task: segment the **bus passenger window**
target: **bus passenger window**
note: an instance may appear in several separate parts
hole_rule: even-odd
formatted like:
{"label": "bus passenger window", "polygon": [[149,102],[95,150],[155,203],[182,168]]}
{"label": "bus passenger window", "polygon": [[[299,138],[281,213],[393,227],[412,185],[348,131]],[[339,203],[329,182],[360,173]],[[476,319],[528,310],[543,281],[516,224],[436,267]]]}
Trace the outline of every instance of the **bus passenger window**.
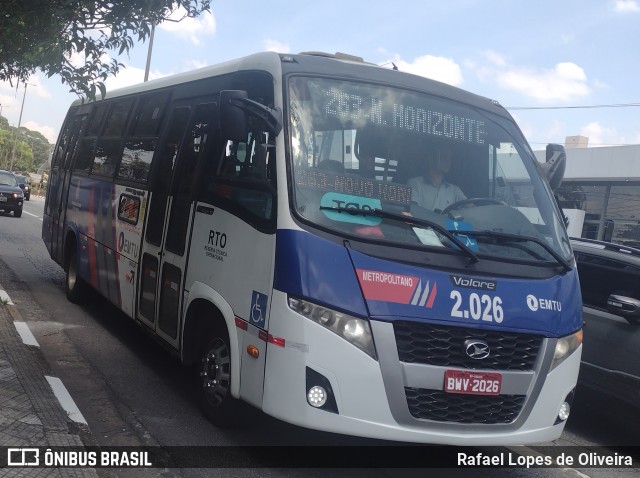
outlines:
{"label": "bus passenger window", "polygon": [[139,137],[143,136],[158,137],[164,113],[165,106],[168,98],[168,93],[163,93],[143,99],[139,107],[135,126],[133,132],[133,136]]}
{"label": "bus passenger window", "polygon": [[76,159],[74,165],[74,170],[79,171],[89,172],[94,161],[94,153],[98,136],[100,132],[107,112],[109,107],[109,103],[103,103],[96,106],[93,111],[85,132],[81,138]]}
{"label": "bus passenger window", "polygon": [[113,105],[109,118],[102,136],[121,137],[124,133],[127,122],[128,115],[134,99],[129,99]]}
{"label": "bus passenger window", "polygon": [[83,171],[87,172],[90,170],[93,163],[94,157],[93,155],[96,143],[96,138],[86,138],[86,137],[81,140],[79,147],[78,153],[76,159],[74,163],[74,171]]}
{"label": "bus passenger window", "polygon": [[126,142],[120,166],[117,177],[121,179],[145,182],[147,182],[149,175],[151,162],[156,146],[157,141],[153,138],[149,139],[140,139],[132,138]]}
{"label": "bus passenger window", "polygon": [[97,137],[100,133],[101,127],[107,111],[109,105],[108,103],[104,103],[95,107],[92,117],[87,129],[86,136],[91,137]]}
{"label": "bus passenger window", "polygon": [[122,146],[120,140],[102,139],[98,142],[91,172],[91,174],[96,174],[106,176],[113,176],[117,164],[122,154]]}
{"label": "bus passenger window", "polygon": [[73,122],[72,118],[68,118],[65,124],[64,131],[60,134],[60,138],[58,142],[58,146],[52,160],[52,168],[63,165],[64,161],[63,160],[65,151],[68,144],[70,140],[72,132]]}
{"label": "bus passenger window", "polygon": [[122,159],[117,174],[117,179],[147,183],[149,178],[151,163],[156,147],[160,129],[165,113],[165,108],[168,98],[168,92],[145,97],[138,103],[136,116],[125,143]]}

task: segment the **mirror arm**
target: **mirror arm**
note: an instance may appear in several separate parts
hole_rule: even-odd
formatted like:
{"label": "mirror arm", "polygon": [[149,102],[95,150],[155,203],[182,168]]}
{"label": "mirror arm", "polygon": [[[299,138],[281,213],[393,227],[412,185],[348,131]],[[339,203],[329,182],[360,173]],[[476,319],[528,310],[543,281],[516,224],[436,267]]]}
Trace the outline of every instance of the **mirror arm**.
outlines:
{"label": "mirror arm", "polygon": [[264,121],[272,133],[277,136],[282,129],[282,122],[280,118],[280,113],[278,110],[270,108],[260,103],[247,98],[233,98],[228,101],[233,105],[259,118]]}

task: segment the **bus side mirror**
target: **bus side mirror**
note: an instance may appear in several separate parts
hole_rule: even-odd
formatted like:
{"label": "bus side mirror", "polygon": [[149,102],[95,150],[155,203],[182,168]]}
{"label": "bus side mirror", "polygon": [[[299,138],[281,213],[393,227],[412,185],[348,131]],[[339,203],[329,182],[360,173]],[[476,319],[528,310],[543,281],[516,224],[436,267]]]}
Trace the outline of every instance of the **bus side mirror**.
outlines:
{"label": "bus side mirror", "polygon": [[282,129],[282,112],[278,109],[273,109],[260,103],[248,98],[246,91],[234,90],[225,90],[220,92],[220,121],[222,133],[224,138],[236,141],[242,141],[246,140],[248,132],[248,115],[256,119],[265,130],[277,136]]}
{"label": "bus side mirror", "polygon": [[564,146],[557,144],[548,144],[546,148],[546,162],[540,166],[540,167],[552,190],[555,191],[561,184],[564,176],[566,165],[566,154]]}
{"label": "bus side mirror", "polygon": [[224,90],[220,92],[220,121],[222,138],[233,141],[246,141],[248,132],[247,116],[244,110],[237,106],[237,101],[247,99],[248,95],[246,91],[236,90]]}

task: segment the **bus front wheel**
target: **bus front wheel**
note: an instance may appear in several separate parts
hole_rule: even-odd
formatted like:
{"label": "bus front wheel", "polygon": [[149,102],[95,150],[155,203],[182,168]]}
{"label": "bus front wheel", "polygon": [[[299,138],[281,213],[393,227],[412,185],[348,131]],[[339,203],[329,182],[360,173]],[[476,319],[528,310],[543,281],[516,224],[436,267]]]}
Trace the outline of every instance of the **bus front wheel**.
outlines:
{"label": "bus front wheel", "polygon": [[227,428],[239,425],[241,421],[241,408],[243,404],[231,395],[231,357],[229,340],[226,334],[214,333],[201,349],[199,362],[197,364],[198,394],[199,402],[204,414],[211,422],[220,427]]}

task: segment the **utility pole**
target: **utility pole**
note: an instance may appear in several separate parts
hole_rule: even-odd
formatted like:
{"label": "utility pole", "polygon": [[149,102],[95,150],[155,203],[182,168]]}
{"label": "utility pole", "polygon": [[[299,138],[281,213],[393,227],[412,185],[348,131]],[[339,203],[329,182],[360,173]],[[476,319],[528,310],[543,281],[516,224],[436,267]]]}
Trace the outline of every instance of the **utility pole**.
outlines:
{"label": "utility pole", "polygon": [[21,108],[20,112],[18,124],[15,133],[13,146],[11,156],[9,171],[13,171],[13,165],[15,157],[17,143],[17,139],[20,126],[21,126],[21,122],[24,106],[26,95],[27,86],[30,84],[24,82],[25,86]]}
{"label": "utility pole", "polygon": [[155,25],[152,24],[151,29],[148,52],[145,71],[144,80],[145,83],[146,81],[147,83],[149,74],[151,58],[152,54],[153,44],[154,37]]}

